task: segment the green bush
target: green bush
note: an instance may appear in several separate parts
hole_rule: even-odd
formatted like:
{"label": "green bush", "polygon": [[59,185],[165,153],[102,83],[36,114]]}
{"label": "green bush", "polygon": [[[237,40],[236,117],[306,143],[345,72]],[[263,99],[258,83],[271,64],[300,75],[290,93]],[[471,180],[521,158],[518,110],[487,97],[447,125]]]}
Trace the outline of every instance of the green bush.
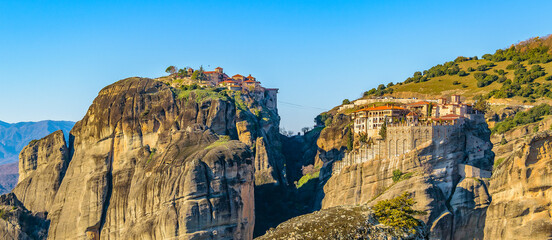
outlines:
{"label": "green bush", "polygon": [[502,163],[505,159],[506,158],[500,158],[496,160],[495,160],[493,165],[494,165],[495,168]]}
{"label": "green bush", "polygon": [[469,74],[462,70],[458,72],[458,75],[461,77],[469,75]]}
{"label": "green bush", "polygon": [[307,174],[302,176],[298,181],[296,185],[296,189],[298,189],[302,187],[305,184],[312,179],[317,179],[319,176],[320,171],[319,170],[311,174]]}
{"label": "green bush", "polygon": [[426,212],[413,209],[412,206],[416,203],[410,195],[406,191],[402,194],[392,199],[379,201],[375,204],[373,208],[374,214],[376,218],[379,222],[388,226],[393,227],[397,229],[408,229],[412,230],[416,227],[420,225],[420,221],[414,218],[413,215],[426,215]]}
{"label": "green bush", "polygon": [[460,85],[460,82],[458,81],[453,81],[452,84],[455,85]]}
{"label": "green bush", "polygon": [[491,132],[500,134],[505,132],[515,127],[532,123],[539,121],[544,117],[542,116],[551,115],[552,113],[552,106],[546,104],[542,104],[527,110],[529,111],[518,112],[513,116],[507,118],[501,122],[497,123],[493,128]]}
{"label": "green bush", "polygon": [[397,169],[393,171],[393,174],[392,179],[394,182],[398,182],[400,179],[402,175],[402,171],[398,169]]}
{"label": "green bush", "polygon": [[485,71],[489,69],[487,65],[480,65],[475,68],[479,71]]}

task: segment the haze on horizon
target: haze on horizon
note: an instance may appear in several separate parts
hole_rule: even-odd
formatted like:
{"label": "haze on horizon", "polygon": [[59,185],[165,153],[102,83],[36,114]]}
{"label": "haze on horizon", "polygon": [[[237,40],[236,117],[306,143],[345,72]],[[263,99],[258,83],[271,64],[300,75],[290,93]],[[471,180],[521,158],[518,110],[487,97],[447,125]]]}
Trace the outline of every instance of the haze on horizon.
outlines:
{"label": "haze on horizon", "polygon": [[92,2],[56,1],[1,1],[0,6],[0,75],[0,120],[5,122],[36,121],[47,119],[77,121],[83,117],[92,101],[103,87],[121,79],[133,76],[154,77],[165,75],[164,70],[169,65],[198,68],[202,64],[207,70],[220,66],[229,74],[253,74],[264,86],[279,88],[279,111],[282,119],[281,126],[289,130],[298,131],[305,126],[312,126],[314,116],[339,104],[344,99],[356,99],[365,91],[382,83],[402,81],[413,73],[453,59],[458,56],[480,56],[529,38],[549,34],[552,21],[548,16],[552,1],[534,1],[529,3],[518,1],[464,1],[460,3],[433,1],[293,1],[242,1],[229,3],[225,1],[196,1],[185,3],[178,1],[157,1],[153,3],[130,1],[96,1]]}

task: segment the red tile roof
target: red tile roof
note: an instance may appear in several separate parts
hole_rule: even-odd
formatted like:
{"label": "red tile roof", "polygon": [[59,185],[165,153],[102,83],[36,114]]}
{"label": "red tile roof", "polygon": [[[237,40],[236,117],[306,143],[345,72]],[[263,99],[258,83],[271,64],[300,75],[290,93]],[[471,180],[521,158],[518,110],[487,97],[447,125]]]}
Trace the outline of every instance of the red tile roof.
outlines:
{"label": "red tile roof", "polygon": [[256,81],[252,80],[246,80],[245,83],[256,83]]}
{"label": "red tile roof", "polygon": [[216,73],[216,71],[204,71],[204,74],[212,74]]}
{"label": "red tile roof", "polygon": [[220,67],[216,67],[218,68],[214,68],[217,69],[223,69]]}
{"label": "red tile roof", "polygon": [[249,77],[248,75],[247,79],[253,79],[255,78],[251,76],[251,74],[249,74]]}
{"label": "red tile roof", "polygon": [[414,112],[411,112],[406,115],[408,116],[416,116],[419,115]]}
{"label": "red tile roof", "polygon": [[394,106],[379,106],[377,107],[370,107],[362,109],[355,111],[356,112],[365,111],[369,111],[386,110],[404,110],[405,108]]}
{"label": "red tile roof", "polygon": [[239,74],[235,74],[237,75],[232,76],[232,78],[243,78],[243,76]]}

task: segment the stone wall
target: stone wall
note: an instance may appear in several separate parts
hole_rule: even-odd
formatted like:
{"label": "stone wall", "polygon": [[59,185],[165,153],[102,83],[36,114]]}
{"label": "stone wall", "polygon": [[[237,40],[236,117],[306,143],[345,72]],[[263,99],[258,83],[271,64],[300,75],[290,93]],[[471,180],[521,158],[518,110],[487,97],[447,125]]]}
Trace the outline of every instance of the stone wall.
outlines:
{"label": "stone wall", "polygon": [[[375,140],[373,144],[366,144],[355,150],[345,154],[345,157],[340,161],[335,162],[333,168],[333,173],[339,173],[343,167],[377,159],[383,159],[400,156],[409,152],[422,145],[433,142],[439,143],[446,139],[456,130],[461,126],[459,125],[442,125],[434,123],[432,124],[420,124],[416,125],[406,124],[391,124],[387,126],[386,140]],[[481,157],[482,152],[474,152],[472,157]]]}

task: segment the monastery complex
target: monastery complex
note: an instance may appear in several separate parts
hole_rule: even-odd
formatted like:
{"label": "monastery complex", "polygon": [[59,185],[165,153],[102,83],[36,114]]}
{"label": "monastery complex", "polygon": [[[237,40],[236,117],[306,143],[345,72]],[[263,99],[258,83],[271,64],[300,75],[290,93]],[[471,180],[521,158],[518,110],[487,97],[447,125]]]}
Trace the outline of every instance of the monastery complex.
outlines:
{"label": "monastery complex", "polygon": [[[249,91],[251,92],[256,91],[260,91],[265,92],[265,91],[277,93],[278,89],[274,88],[266,88],[262,87],[260,82],[254,77],[250,74],[246,77],[239,74],[230,77],[225,73],[223,72],[223,68],[218,67],[213,71],[204,71],[203,73],[205,76],[205,80],[200,81],[199,84],[205,86],[213,86],[224,87],[230,90],[241,91]],[[187,68],[188,75],[190,76],[194,73],[194,69],[190,68]]]}
{"label": "monastery complex", "polygon": [[[373,105],[354,111],[350,115],[353,121],[353,149],[347,152],[342,160],[335,163],[332,171],[339,172],[345,166],[377,159],[399,157],[422,146],[427,146],[432,143],[438,143],[447,138],[460,129],[461,125],[470,120],[477,121],[484,120],[482,114],[474,110],[471,105],[462,103],[459,95],[452,95],[450,99],[444,98],[401,104],[388,104],[380,106]],[[483,151],[470,153],[470,158],[476,158]]]}

